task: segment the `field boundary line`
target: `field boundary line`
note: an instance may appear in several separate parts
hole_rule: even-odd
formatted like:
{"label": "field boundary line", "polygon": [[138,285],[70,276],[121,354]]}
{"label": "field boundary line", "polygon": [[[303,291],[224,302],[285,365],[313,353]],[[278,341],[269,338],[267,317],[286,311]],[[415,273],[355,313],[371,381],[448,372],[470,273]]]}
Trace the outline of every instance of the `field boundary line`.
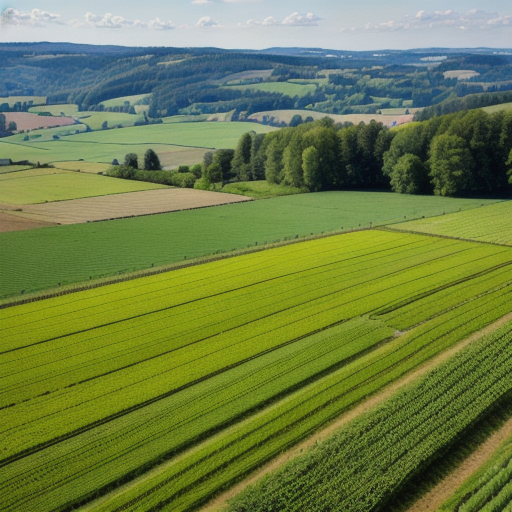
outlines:
{"label": "field boundary line", "polygon": [[328,438],[338,429],[358,417],[370,411],[403,387],[418,379],[437,366],[461,351],[467,346],[512,320],[512,312],[480,330],[417,367],[394,382],[386,386],[376,393],[368,397],[309,438],[266,464],[251,475],[244,479],[229,490],[224,492],[212,500],[205,506],[199,509],[199,512],[220,512],[225,508],[227,501],[249,486],[255,484],[265,476],[299,455],[306,450]]}

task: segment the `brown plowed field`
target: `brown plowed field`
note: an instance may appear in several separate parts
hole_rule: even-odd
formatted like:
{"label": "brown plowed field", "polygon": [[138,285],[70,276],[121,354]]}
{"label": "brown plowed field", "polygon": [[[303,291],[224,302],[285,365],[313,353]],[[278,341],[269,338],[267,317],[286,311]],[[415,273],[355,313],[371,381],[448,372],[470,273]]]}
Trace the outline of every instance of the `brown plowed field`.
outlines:
{"label": "brown plowed field", "polygon": [[253,200],[245,196],[190,189],[173,188],[120,194],[38,204],[16,206],[19,211],[14,212],[13,206],[0,205],[0,209],[7,213],[0,217],[0,232],[3,228],[4,218],[6,214],[10,218],[14,215],[27,221],[51,224],[74,224],[102,220],[169,212]]}
{"label": "brown plowed field", "polygon": [[23,130],[31,130],[41,128],[46,128],[71,125],[75,124],[75,120],[71,117],[63,117],[41,116],[36,114],[20,112],[6,112],[4,114],[6,118],[6,122],[7,126],[12,120],[16,123],[18,131]]}
{"label": "brown plowed field", "polygon": [[23,230],[52,226],[56,225],[56,223],[46,222],[34,220],[19,216],[13,213],[0,212],[0,232],[16,231]]}

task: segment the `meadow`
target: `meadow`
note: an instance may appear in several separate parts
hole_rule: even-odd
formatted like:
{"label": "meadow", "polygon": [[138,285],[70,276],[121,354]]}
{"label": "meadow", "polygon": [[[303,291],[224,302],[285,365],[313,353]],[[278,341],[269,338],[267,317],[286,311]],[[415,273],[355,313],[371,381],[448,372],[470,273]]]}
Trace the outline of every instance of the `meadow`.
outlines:
{"label": "meadow", "polygon": [[[510,311],[512,288],[512,248],[410,234],[375,230],[324,238],[215,262],[0,310],[2,339],[0,404],[3,408],[0,483],[3,498],[0,510],[25,509],[40,512],[62,510],[107,494],[92,510],[191,510],[372,393]],[[480,370],[466,387],[475,408],[462,414],[469,421],[480,409],[474,398],[480,386],[483,390],[502,368],[507,376],[507,349],[501,352],[499,337],[477,357],[495,362],[494,371],[468,356]],[[444,371],[455,381],[468,372],[459,367],[458,372]],[[143,475],[141,479],[109,496],[108,492]],[[503,388],[495,387],[485,400],[496,399]],[[440,387],[437,393],[444,404],[449,398]],[[413,313],[406,308],[420,304]],[[418,418],[431,413],[428,407]]]}
{"label": "meadow", "polygon": [[34,113],[49,113],[53,116],[62,116],[60,115],[69,116],[73,116],[78,113],[78,105],[74,104],[59,104],[57,105],[47,105],[32,107],[29,110],[29,112]]}
{"label": "meadow", "polygon": [[149,183],[121,180],[97,175],[50,168],[48,169],[33,169],[0,175],[0,204],[17,205],[41,203],[87,197],[99,196],[146,190],[154,190],[168,187]]}
{"label": "meadow", "polygon": [[124,106],[127,102],[131,105],[137,105],[145,99],[151,96],[150,94],[141,94],[137,95],[127,96],[115,98],[101,102],[104,107],[119,107]]}
{"label": "meadow", "polygon": [[245,85],[237,85],[227,86],[231,89],[235,89],[245,91],[250,90],[254,90],[272,93],[277,93],[293,97],[297,96],[300,97],[306,96],[308,93],[313,94],[317,91],[317,84],[299,84],[287,82],[266,82],[264,83]]}
{"label": "meadow", "polygon": [[[312,194],[302,194],[229,205],[143,217],[0,234],[0,296],[4,297],[78,282],[241,249],[253,248],[270,243],[330,232],[339,232],[385,224],[396,223],[413,218],[424,217],[492,204],[492,201],[424,196],[397,195],[392,193],[329,192]],[[115,180],[116,186],[138,186],[137,182]],[[89,175],[88,178],[106,179]],[[87,175],[75,173],[85,179]],[[32,248],[39,247],[36,254]]]}
{"label": "meadow", "polygon": [[[132,127],[69,135],[58,140],[53,140],[53,135],[60,133],[47,130],[38,131],[41,136],[24,142],[22,134],[0,140],[0,152],[4,158],[9,158],[14,161],[28,160],[34,162],[49,163],[61,161],[75,161],[82,160],[91,162],[110,163],[115,159],[122,161],[126,153],[133,152],[143,155],[147,149],[154,149],[157,154],[179,152],[196,148],[202,149],[195,157],[194,163],[200,163],[204,150],[220,148],[235,148],[242,133],[252,130],[263,134],[275,129],[254,124],[236,123],[170,123],[164,124]],[[99,126],[105,117],[111,120],[113,116],[127,116],[131,114],[95,113],[82,121],[89,122],[94,118]],[[83,125],[74,125],[70,128],[84,130]],[[37,134],[31,133],[32,138]]]}

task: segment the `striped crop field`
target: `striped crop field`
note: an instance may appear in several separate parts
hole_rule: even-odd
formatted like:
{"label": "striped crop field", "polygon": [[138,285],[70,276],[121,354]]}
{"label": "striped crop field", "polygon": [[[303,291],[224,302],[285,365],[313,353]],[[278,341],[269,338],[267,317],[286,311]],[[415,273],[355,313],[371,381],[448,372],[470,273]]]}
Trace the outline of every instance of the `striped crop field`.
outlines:
{"label": "striped crop field", "polygon": [[505,201],[471,211],[466,211],[403,223],[394,227],[396,228],[416,232],[448,236],[507,245],[512,245],[512,201]]}
{"label": "striped crop field", "polygon": [[[0,298],[64,285],[183,261],[282,241],[336,231],[348,231],[359,228],[399,222],[405,218],[415,218],[479,207],[483,200],[420,196],[389,193],[357,192],[324,192],[296,195],[202,209],[76,225],[6,233],[0,233]],[[150,184],[76,173],[72,173],[76,179],[95,178],[106,185],[111,179],[120,186],[140,186]]]}
{"label": "striped crop field", "polygon": [[[356,420],[312,452],[294,461],[278,473],[271,475],[257,487],[249,489],[235,499],[229,508],[230,512],[267,512],[273,510],[284,512],[311,510],[342,510],[346,512],[365,512],[384,509],[386,501],[407,479],[430,463],[480,417],[512,391],[512,343],[512,321],[502,328],[471,346],[434,370],[418,383],[397,393],[380,408]],[[503,471],[495,471],[488,485],[500,493],[487,506],[479,507],[486,502],[485,497],[474,495],[475,506],[471,507],[469,500],[459,511],[503,511],[512,499],[509,460]],[[489,496],[491,489],[483,487]]]}
{"label": "striped crop field", "polygon": [[510,511],[512,504],[512,437],[508,437],[500,446],[493,456],[482,468],[469,478],[439,510],[439,512],[475,512]]}
{"label": "striped crop field", "polygon": [[165,510],[176,512],[191,511],[364,398],[440,352],[510,312],[512,297],[512,248],[373,229],[286,246],[1,310],[0,405],[2,409],[0,457],[0,510],[66,511],[80,504],[102,512]]}

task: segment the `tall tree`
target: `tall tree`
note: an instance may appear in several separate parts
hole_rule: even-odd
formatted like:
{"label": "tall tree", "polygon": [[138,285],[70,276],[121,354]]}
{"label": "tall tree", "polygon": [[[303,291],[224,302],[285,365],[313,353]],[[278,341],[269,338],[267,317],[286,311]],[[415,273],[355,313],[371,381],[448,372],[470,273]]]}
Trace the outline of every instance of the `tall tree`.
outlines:
{"label": "tall tree", "polygon": [[460,137],[454,135],[444,134],[434,138],[432,143],[431,150],[430,166],[431,170],[430,174],[434,188],[434,194],[444,196],[462,196],[469,192],[473,189],[474,183],[473,174],[474,162],[464,140]]}
{"label": "tall tree", "polygon": [[147,170],[153,171],[154,170],[161,170],[161,166],[159,158],[155,152],[151,149],[148,149],[145,154],[144,157],[144,169]]}
{"label": "tall tree", "polygon": [[423,163],[418,156],[410,154],[404,154],[393,167],[390,177],[390,181],[393,191],[400,193],[411,194],[429,193],[429,182],[428,169]]}
{"label": "tall tree", "polygon": [[124,165],[127,166],[131,167],[135,169],[138,169],[138,158],[137,154],[133,153],[129,153],[125,155]]}
{"label": "tall tree", "polygon": [[320,161],[318,151],[314,146],[308,146],[303,152],[302,157],[303,177],[304,183],[309,190],[313,192],[321,190],[322,182],[321,184],[320,165]]}
{"label": "tall tree", "polygon": [[232,162],[232,172],[239,181],[248,181],[253,179],[251,169],[251,151],[254,132],[249,132],[242,135],[238,142],[237,146],[235,150]]}

